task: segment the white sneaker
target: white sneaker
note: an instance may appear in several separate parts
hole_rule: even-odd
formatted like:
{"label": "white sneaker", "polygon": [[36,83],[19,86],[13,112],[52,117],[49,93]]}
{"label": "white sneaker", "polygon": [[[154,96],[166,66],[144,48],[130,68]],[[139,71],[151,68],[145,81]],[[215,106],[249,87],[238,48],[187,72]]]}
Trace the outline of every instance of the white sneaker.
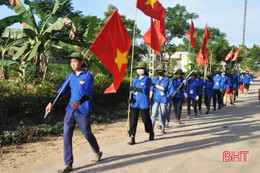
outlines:
{"label": "white sneaker", "polygon": [[187,119],[191,119],[191,118],[190,114],[188,117],[187,115]]}

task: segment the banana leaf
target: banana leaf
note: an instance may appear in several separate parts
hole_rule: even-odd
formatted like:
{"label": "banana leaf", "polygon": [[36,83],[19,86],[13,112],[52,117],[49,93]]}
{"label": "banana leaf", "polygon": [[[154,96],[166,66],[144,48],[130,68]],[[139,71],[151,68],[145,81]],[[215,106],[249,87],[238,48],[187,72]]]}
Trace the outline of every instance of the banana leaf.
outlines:
{"label": "banana leaf", "polygon": [[19,64],[15,61],[9,60],[0,60],[0,66],[8,66],[16,64]]}
{"label": "banana leaf", "polygon": [[2,33],[2,37],[6,38],[19,39],[26,37],[26,36],[23,32],[23,30],[14,28],[5,28],[4,32]]}
{"label": "banana leaf", "polygon": [[30,44],[26,44],[22,46],[19,50],[20,51],[15,52],[17,53],[11,58],[14,60],[18,60],[21,56],[22,58],[22,54],[23,56],[26,51],[30,46]]}
{"label": "banana leaf", "polygon": [[36,54],[38,51],[39,46],[41,45],[41,41],[38,41],[35,45],[27,60],[28,61],[29,61],[36,56]]}

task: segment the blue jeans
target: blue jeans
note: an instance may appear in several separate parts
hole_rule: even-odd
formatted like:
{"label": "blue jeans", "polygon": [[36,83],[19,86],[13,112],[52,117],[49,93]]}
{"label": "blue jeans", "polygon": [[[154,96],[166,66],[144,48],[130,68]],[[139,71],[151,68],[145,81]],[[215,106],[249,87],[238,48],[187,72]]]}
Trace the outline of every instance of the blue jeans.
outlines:
{"label": "blue jeans", "polygon": [[[160,103],[154,102],[152,106],[152,116],[151,114],[152,125],[153,129],[154,127],[156,116],[157,112],[159,116],[159,122],[160,120],[161,119],[162,126],[162,130],[163,129],[165,128],[166,116],[166,104],[168,103]],[[160,113],[159,115],[159,109],[161,112],[161,114]],[[162,116],[161,117],[160,119],[160,115]]]}
{"label": "blue jeans", "polygon": [[210,104],[212,97],[211,95],[205,95],[204,97],[204,101],[208,111],[209,109],[210,111]]}
{"label": "blue jeans", "polygon": [[[171,107],[171,103],[166,103],[166,123],[169,123],[170,121],[170,115]],[[161,112],[160,108],[159,110],[159,114],[158,112],[159,118],[159,122],[162,123]]]}
{"label": "blue jeans", "polygon": [[90,117],[87,113],[87,115],[78,113],[76,112],[71,113],[67,111],[64,120],[64,128],[63,132],[64,144],[64,157],[65,165],[72,166],[73,162],[72,143],[73,132],[76,124],[77,123],[84,136],[88,141],[91,146],[94,153],[99,153],[99,148],[98,144],[94,135],[92,134],[90,125],[91,125]]}

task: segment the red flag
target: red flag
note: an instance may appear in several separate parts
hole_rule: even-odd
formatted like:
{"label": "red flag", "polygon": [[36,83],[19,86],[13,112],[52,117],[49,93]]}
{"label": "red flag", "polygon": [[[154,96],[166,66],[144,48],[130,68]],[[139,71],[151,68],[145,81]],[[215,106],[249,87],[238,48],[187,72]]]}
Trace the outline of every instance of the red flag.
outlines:
{"label": "red flag", "polygon": [[136,5],[136,7],[142,11],[142,12],[148,16],[149,16],[155,19],[160,20],[164,19],[165,15],[166,17],[166,12],[164,8],[161,3],[160,4],[158,0],[137,0]]}
{"label": "red flag", "polygon": [[240,49],[240,46],[239,49],[233,53],[234,57],[233,57],[232,61],[236,61],[238,57]]}
{"label": "red flag", "polygon": [[144,42],[152,48],[159,57],[160,55],[160,44],[157,32],[152,18],[151,19],[151,26],[148,31],[144,34],[142,38],[143,38]]}
{"label": "red flag", "polygon": [[231,57],[232,59],[233,53],[233,49],[232,49],[225,58],[225,61],[228,61]]}
{"label": "red flag", "polygon": [[108,70],[113,76],[113,83],[105,90],[104,94],[111,93],[116,93],[119,87],[124,76],[128,61],[128,55],[131,45],[131,41],[127,31],[117,10],[110,16],[110,18],[93,43],[90,48],[95,55]]}
{"label": "red flag", "polygon": [[164,20],[157,20],[156,23],[155,27],[157,31],[159,39],[160,45],[163,45],[166,40],[166,33],[165,24]]}
{"label": "red flag", "polygon": [[191,21],[191,27],[189,31],[186,36],[186,37],[191,39],[191,43],[194,49],[196,48],[196,35],[194,25],[192,19]]}
{"label": "red flag", "polygon": [[211,38],[208,31],[207,26],[207,24],[204,31],[203,41],[202,46],[198,55],[197,56],[196,60],[199,65],[199,66],[203,65],[203,64],[208,62],[208,53],[207,55],[208,50],[206,46],[207,45],[207,41]]}

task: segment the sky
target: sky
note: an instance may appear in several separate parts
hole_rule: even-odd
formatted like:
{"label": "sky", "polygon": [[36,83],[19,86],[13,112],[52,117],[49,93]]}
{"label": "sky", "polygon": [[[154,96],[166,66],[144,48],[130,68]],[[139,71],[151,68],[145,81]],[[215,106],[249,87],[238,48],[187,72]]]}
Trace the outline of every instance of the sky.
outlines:
{"label": "sky", "polygon": [[[207,23],[209,27],[214,27],[220,29],[220,31],[226,34],[226,38],[230,45],[234,45],[238,47],[242,43],[243,29],[244,7],[244,0],[158,0],[165,8],[169,7],[173,7],[177,4],[179,4],[186,7],[187,11],[191,13],[193,12],[199,15],[199,18],[194,20],[195,27],[204,28]],[[96,16],[100,18],[104,18],[103,12],[107,10],[108,5],[111,4],[115,5],[118,9],[119,13],[126,15],[126,18],[134,20],[136,8],[135,9],[136,0],[72,0],[73,4],[74,10],[79,10],[83,12],[83,15],[89,15]],[[260,24],[259,20],[260,16],[260,0],[248,0],[247,7],[246,39],[245,42],[246,46],[250,48],[255,44],[260,45]],[[137,25],[143,35],[147,31],[150,26],[150,18],[146,16],[139,10],[137,10]],[[15,15],[14,11],[13,11],[5,6],[0,6],[0,19],[6,17],[10,15]],[[177,45],[183,42],[181,40],[176,38],[173,42]],[[19,24],[17,24],[11,27],[19,27]]]}

